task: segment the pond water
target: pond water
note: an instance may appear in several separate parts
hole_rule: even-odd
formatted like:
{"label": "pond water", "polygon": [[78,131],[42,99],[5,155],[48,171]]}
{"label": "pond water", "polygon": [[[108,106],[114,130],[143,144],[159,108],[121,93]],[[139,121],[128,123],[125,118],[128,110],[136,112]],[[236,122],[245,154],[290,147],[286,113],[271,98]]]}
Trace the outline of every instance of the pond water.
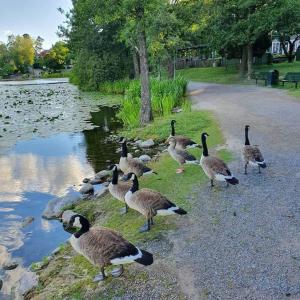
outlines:
{"label": "pond water", "polygon": [[[0,270],[0,277],[4,282],[1,293],[8,295],[12,285],[20,276],[23,270],[33,262],[39,261],[67,239],[70,235],[63,231],[61,223],[57,221],[42,220],[41,215],[48,201],[55,197],[64,195],[71,190],[76,193],[83,178],[90,177],[107,166],[107,160],[118,161],[117,145],[113,143],[104,143],[104,139],[111,133],[115,132],[122,124],[115,118],[117,107],[100,106],[106,100],[101,95],[79,92],[77,88],[67,83],[58,84],[26,85],[0,85],[0,269],[4,261],[16,260],[20,263],[17,269],[5,272]],[[34,221],[26,227],[22,227],[22,220],[28,216],[34,217]]]}

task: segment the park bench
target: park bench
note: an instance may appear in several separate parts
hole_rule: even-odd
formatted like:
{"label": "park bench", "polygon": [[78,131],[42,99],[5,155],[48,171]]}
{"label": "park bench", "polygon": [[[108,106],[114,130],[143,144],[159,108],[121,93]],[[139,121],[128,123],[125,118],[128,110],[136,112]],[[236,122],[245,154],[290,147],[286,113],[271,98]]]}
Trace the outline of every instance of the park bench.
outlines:
{"label": "park bench", "polygon": [[299,73],[293,72],[288,72],[281,81],[283,85],[283,87],[285,82],[290,82],[295,83],[295,87],[297,88],[298,84],[299,81],[300,83],[300,71]]}
{"label": "park bench", "polygon": [[268,73],[270,72],[257,72],[253,74],[252,77],[252,78],[256,80],[256,85],[258,81],[259,80],[263,80],[265,81],[265,85],[267,85]]}

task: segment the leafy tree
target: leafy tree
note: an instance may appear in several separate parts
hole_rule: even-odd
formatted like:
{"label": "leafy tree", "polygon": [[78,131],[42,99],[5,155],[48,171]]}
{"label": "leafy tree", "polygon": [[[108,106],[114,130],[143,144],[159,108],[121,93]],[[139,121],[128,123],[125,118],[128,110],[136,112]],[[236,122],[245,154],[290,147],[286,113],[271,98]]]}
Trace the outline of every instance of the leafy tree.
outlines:
{"label": "leafy tree", "polygon": [[[285,55],[288,59],[288,62],[292,62],[294,58],[295,44],[300,38],[300,5],[299,0],[286,0],[281,2],[281,4],[276,13],[276,16],[274,22],[274,27],[273,36],[278,38],[284,51]],[[285,45],[288,44],[289,48]]]}
{"label": "leafy tree", "polygon": [[104,5],[108,5],[108,1],[84,0],[79,1],[73,1],[73,9],[69,12],[65,13],[67,20],[65,24],[59,28],[59,34],[67,40],[71,51],[70,55],[74,60],[73,76],[72,80],[79,84],[82,89],[98,89],[101,82],[117,80],[129,76],[132,62],[129,63],[129,49],[119,39],[119,33],[123,24],[120,18],[113,19],[99,24],[95,21],[102,10],[107,9]]}
{"label": "leafy tree", "polygon": [[13,73],[15,71],[15,67],[8,50],[6,45],[5,44],[0,42],[0,77],[6,77]]}
{"label": "leafy tree", "polygon": [[210,42],[218,49],[225,49],[239,48],[241,55],[241,75],[245,74],[246,70],[248,70],[248,78],[250,78],[252,71],[254,45],[258,39],[267,34],[271,31],[278,8],[281,1],[263,0],[212,0],[209,6],[211,15],[209,22],[210,38],[211,36]]}
{"label": "leafy tree", "polygon": [[12,36],[9,37],[8,45],[8,49],[11,54],[11,56],[17,69],[23,73],[28,71],[28,67],[32,66],[34,62],[35,51],[34,50],[34,42],[32,38],[27,34],[22,35],[24,36],[17,35],[16,37]]}
{"label": "leafy tree", "polygon": [[69,49],[65,43],[61,41],[57,41],[52,47],[49,53],[47,54],[46,55],[44,59],[45,63],[46,66],[51,69],[56,70],[62,69],[67,62],[68,57],[69,53]]}

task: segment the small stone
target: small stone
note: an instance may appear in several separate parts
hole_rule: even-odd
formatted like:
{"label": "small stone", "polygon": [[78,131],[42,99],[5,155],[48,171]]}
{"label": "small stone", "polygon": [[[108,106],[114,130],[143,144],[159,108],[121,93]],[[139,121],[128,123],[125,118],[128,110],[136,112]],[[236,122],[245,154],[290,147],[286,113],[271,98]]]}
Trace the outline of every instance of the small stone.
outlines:
{"label": "small stone", "polygon": [[176,107],[172,109],[172,112],[175,113],[179,113],[183,111],[181,108]]}
{"label": "small stone", "polygon": [[18,267],[19,264],[15,261],[11,261],[11,262],[4,263],[2,267],[4,270],[12,270]]}
{"label": "small stone", "polygon": [[59,253],[60,251],[60,247],[55,248],[51,253],[51,256],[53,256]]}
{"label": "small stone", "polygon": [[104,188],[98,191],[95,195],[97,198],[104,196],[108,191],[108,189],[109,188],[105,187]]}
{"label": "small stone", "polygon": [[73,215],[77,214],[77,213],[71,210],[67,210],[63,212],[61,219],[63,223],[69,223],[70,219]]}
{"label": "small stone", "polygon": [[86,183],[90,182],[90,179],[89,178],[85,178],[81,181],[84,183]]}
{"label": "small stone", "polygon": [[24,295],[29,291],[38,285],[38,279],[37,275],[33,272],[25,272],[21,277],[17,285],[16,289],[16,293],[20,295]]}
{"label": "small stone", "polygon": [[22,227],[25,227],[34,221],[34,217],[30,216],[27,217],[22,220]]}
{"label": "small stone", "polygon": [[90,184],[94,185],[101,184],[103,181],[103,179],[99,178],[93,178],[92,180],[91,178]]}
{"label": "small stone", "polygon": [[99,179],[103,179],[109,176],[110,176],[111,172],[107,170],[103,170],[95,174],[95,178]]}
{"label": "small stone", "polygon": [[150,161],[151,161],[151,157],[149,155],[143,154],[145,155],[141,155],[139,158],[142,162],[146,163]]}
{"label": "small stone", "polygon": [[151,147],[155,145],[154,141],[151,139],[147,139],[149,140],[143,141],[142,144],[141,142],[139,146],[142,148],[147,148]]}
{"label": "small stone", "polygon": [[88,183],[84,184],[80,189],[79,192],[84,195],[89,194],[94,194],[94,188],[92,184]]}

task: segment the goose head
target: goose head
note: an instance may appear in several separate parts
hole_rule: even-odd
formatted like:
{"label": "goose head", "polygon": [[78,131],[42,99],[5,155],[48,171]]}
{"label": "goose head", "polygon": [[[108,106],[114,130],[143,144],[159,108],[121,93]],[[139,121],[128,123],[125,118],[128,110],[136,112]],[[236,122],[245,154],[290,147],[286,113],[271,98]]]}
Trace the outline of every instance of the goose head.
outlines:
{"label": "goose head", "polygon": [[126,142],[126,138],[124,137],[120,137],[119,139],[119,143],[123,144],[124,143]]}
{"label": "goose head", "polygon": [[89,223],[88,219],[83,216],[79,214],[76,214],[71,217],[69,222],[68,227],[74,227],[82,229],[88,229],[90,227],[90,223]]}

